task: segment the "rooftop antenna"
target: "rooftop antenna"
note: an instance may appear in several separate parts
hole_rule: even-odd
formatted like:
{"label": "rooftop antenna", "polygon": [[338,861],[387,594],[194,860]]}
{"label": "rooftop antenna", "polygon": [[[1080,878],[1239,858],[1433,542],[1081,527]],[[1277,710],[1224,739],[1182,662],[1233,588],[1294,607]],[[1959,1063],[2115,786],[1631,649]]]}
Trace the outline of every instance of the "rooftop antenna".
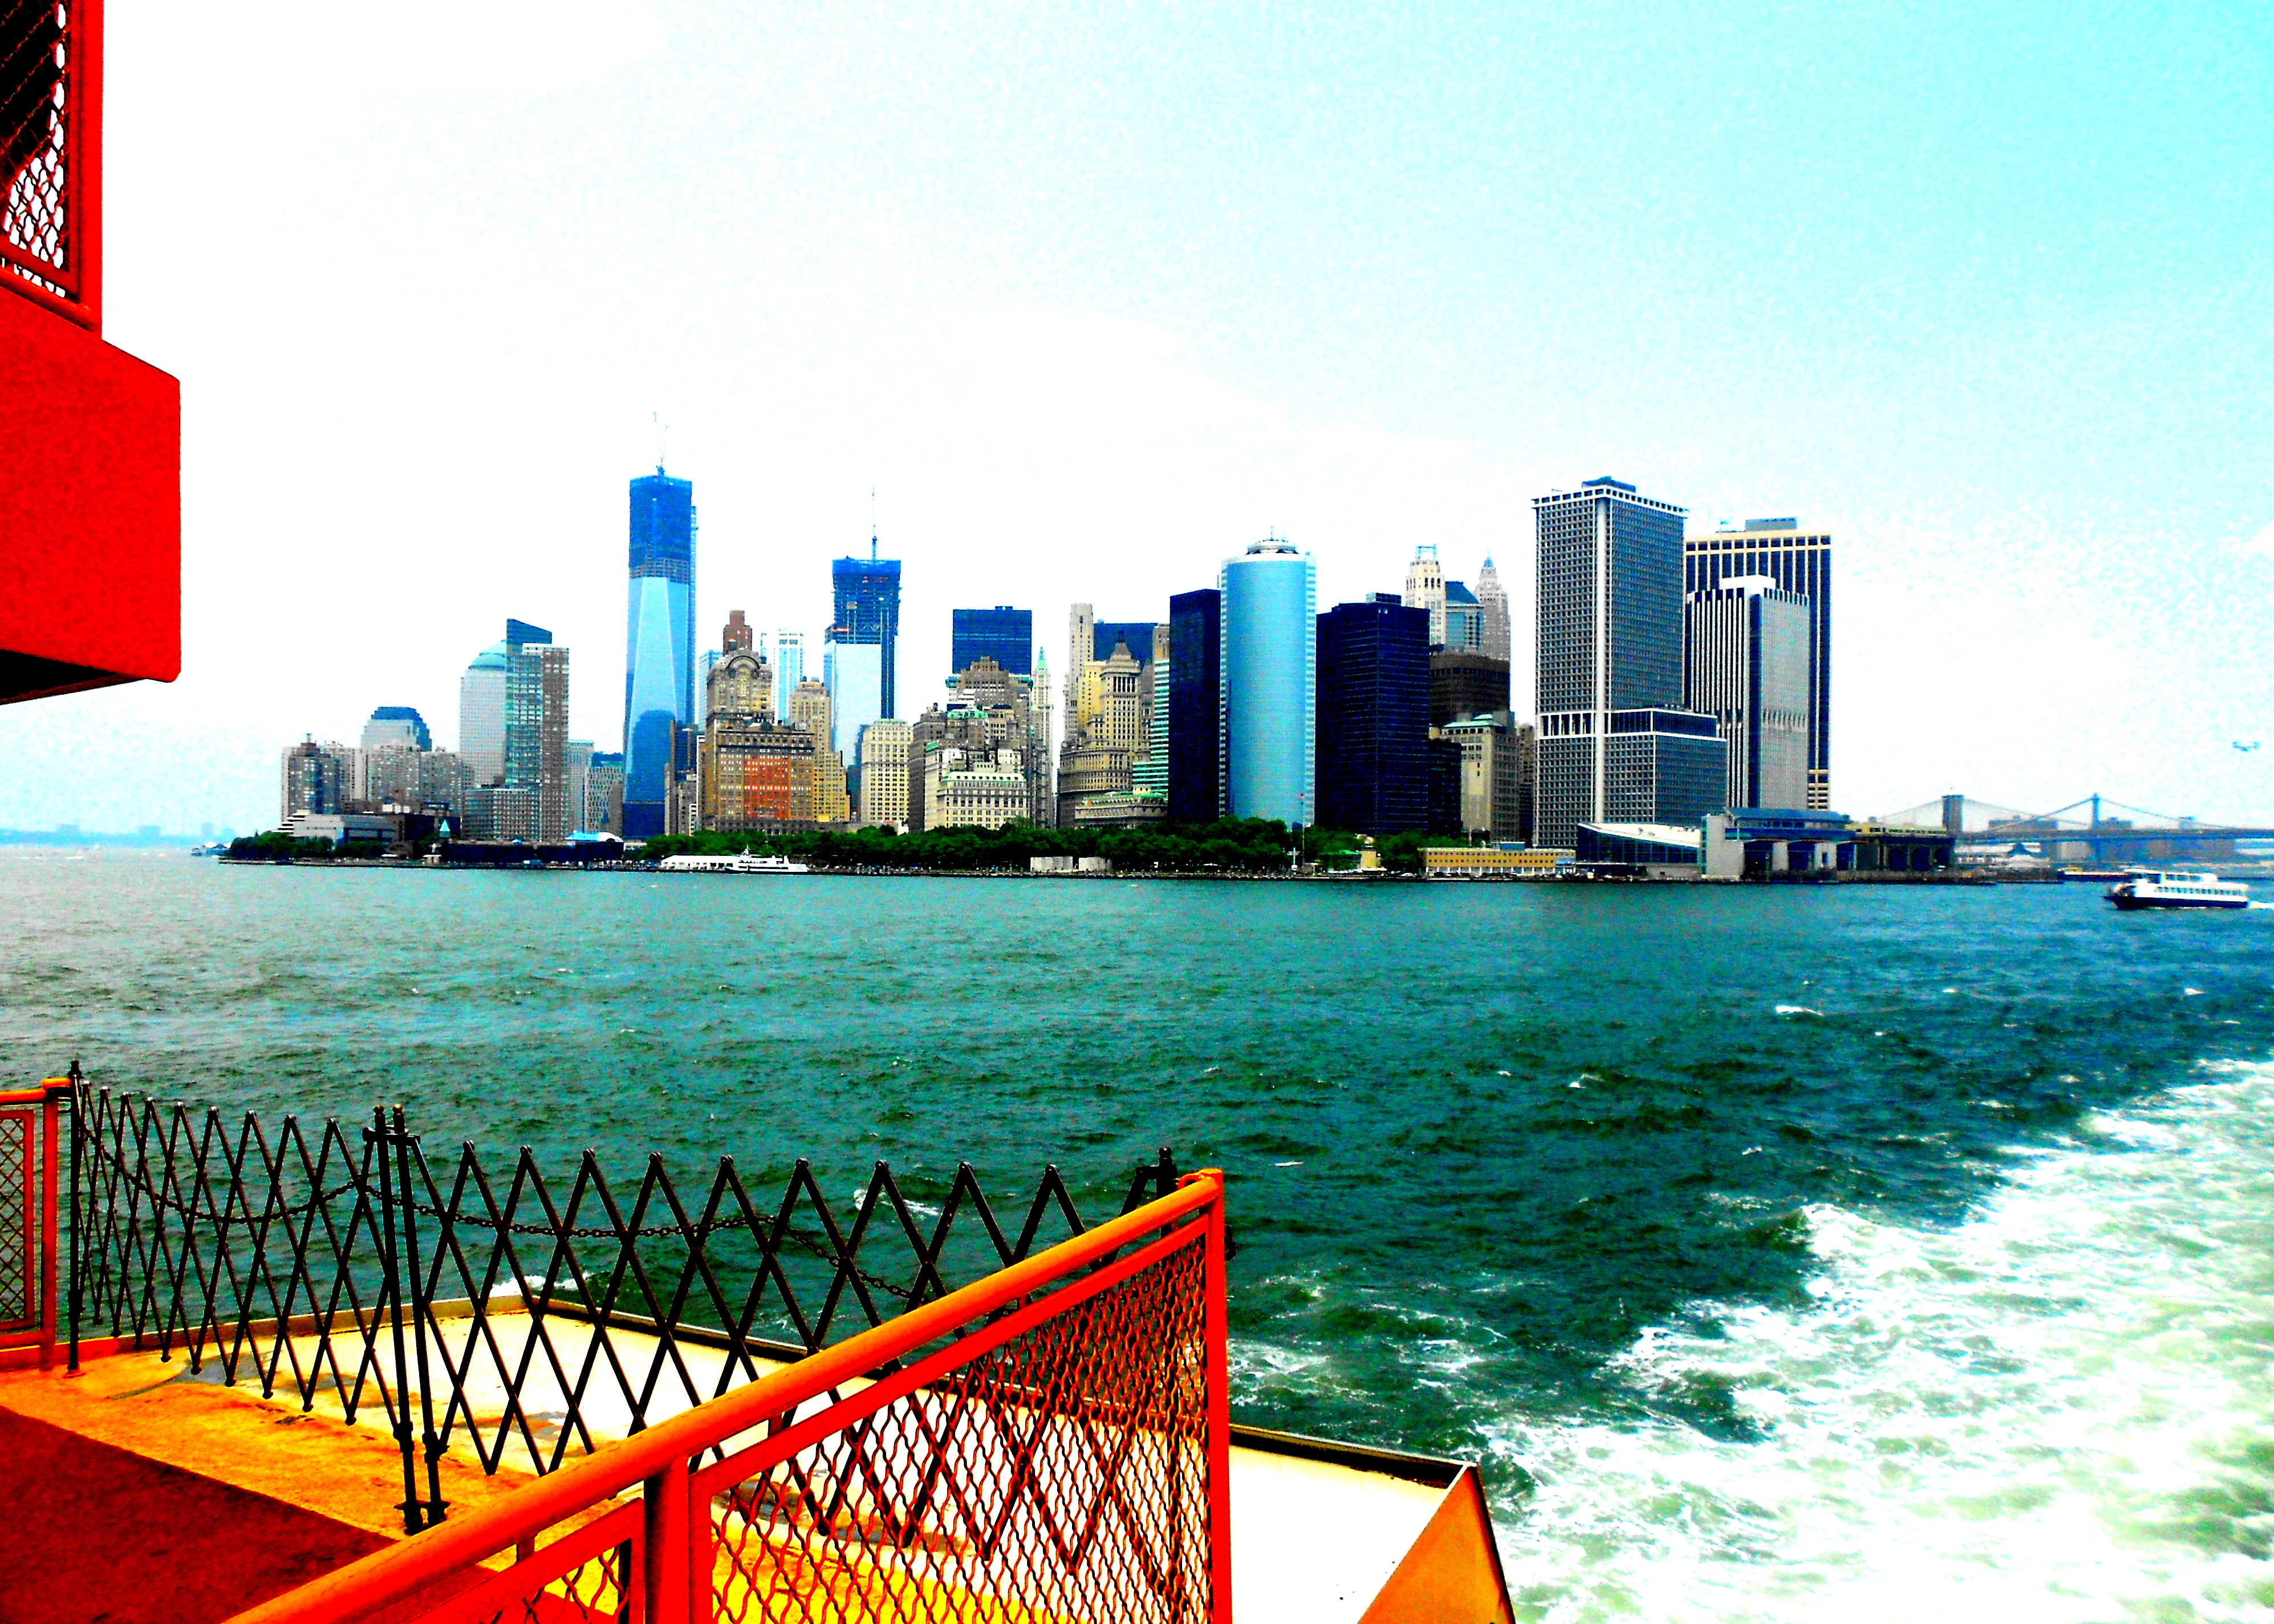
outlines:
{"label": "rooftop antenna", "polygon": [[871,561],[877,561],[877,541],[876,511],[876,492],[872,485],[871,495]]}
{"label": "rooftop antenna", "polygon": [[667,427],[661,423],[659,411],[651,411],[651,421],[656,433],[656,470],[659,477],[664,474],[666,461]]}

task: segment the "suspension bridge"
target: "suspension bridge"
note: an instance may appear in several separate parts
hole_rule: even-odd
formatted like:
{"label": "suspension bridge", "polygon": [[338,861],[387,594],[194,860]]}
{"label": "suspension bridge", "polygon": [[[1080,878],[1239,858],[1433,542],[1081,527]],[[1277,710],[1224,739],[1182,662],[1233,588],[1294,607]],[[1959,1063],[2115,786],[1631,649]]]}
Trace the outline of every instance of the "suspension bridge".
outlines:
{"label": "suspension bridge", "polygon": [[2180,859],[2231,861],[2237,841],[2274,841],[2274,826],[2210,823],[2189,816],[2161,813],[2118,801],[2098,792],[2047,812],[2032,813],[1959,794],[1946,794],[1889,816],[1886,823],[1940,827],[1968,846],[2040,845],[2049,860],[2082,860],[2095,865]]}

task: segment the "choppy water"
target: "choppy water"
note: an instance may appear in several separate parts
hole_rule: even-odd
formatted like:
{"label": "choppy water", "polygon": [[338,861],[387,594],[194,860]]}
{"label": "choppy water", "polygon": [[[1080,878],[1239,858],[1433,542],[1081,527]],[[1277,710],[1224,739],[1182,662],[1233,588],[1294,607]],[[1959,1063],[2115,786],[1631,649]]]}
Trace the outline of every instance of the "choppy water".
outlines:
{"label": "choppy water", "polygon": [[1098,1204],[1157,1143],[1232,1175],[1237,1411],[1259,1423],[1484,1459],[1519,1605],[1538,1620],[2170,1620],[2264,1618],[2274,1584],[2274,916],[2118,917],[2087,887],[1994,890],[1374,887],[455,874],[223,868],[184,859],[14,853],[0,859],[0,1054],[23,1076],[79,1057],[113,1085],[269,1109],[353,1111],[402,1098],[428,1131],[489,1145],[737,1155],[754,1169],[809,1154],[847,1188],[881,1155],[923,1185],[967,1157],[1006,1190],[1056,1159]]}

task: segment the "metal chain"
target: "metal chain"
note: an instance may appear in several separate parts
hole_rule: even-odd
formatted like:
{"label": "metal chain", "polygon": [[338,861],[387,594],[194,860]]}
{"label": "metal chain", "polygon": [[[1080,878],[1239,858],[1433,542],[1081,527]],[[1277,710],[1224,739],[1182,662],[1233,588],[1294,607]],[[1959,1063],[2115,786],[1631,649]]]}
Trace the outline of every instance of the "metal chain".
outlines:
{"label": "metal chain", "polygon": [[[751,1220],[742,1217],[683,1224],[648,1225],[628,1229],[597,1227],[567,1227],[493,1219],[446,1210],[395,1196],[393,1204],[449,1224],[555,1239],[706,1239],[712,1233],[751,1229]],[[147,1172],[132,1171],[98,1151],[97,1161],[118,1169],[111,1182],[112,1189],[121,1183],[147,1196],[154,1207],[170,1208],[192,1222],[205,1220],[225,1232],[229,1226],[267,1222],[277,1217],[304,1215],[352,1192],[376,1208],[382,1199],[355,1179],[297,1204],[263,1209],[260,1214],[231,1213],[216,1208],[200,1209],[194,1197],[186,1205],[154,1184]],[[850,1261],[825,1235],[786,1225],[781,1233],[821,1261],[842,1266],[866,1285],[908,1303],[915,1302],[918,1289],[892,1282]]]}

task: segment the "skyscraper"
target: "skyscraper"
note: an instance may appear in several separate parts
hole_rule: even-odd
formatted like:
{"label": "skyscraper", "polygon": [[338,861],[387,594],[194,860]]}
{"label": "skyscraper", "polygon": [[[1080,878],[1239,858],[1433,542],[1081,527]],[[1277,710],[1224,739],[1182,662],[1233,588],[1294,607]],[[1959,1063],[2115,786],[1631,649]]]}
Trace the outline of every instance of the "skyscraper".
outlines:
{"label": "skyscraper", "polygon": [[1317,821],[1324,827],[1381,835],[1427,827],[1430,676],[1427,611],[1404,605],[1393,595],[1381,595],[1367,601],[1340,605],[1316,618],[1316,759]]}
{"label": "skyscraper", "polygon": [[1152,673],[1147,714],[1148,745],[1146,757],[1132,765],[1133,788],[1165,800],[1170,768],[1169,750],[1170,695],[1172,681],[1171,628],[1165,622],[1156,624],[1153,631]]}
{"label": "skyscraper", "polygon": [[1432,648],[1444,647],[1447,635],[1445,581],[1434,544],[1421,544],[1416,546],[1414,557],[1408,568],[1402,602],[1407,606],[1425,608],[1429,613],[1429,642]]}
{"label": "skyscraper", "polygon": [[776,674],[777,710],[786,701],[786,696],[805,680],[805,633],[784,628],[773,632],[772,660]]}
{"label": "skyscraper", "polygon": [[862,823],[875,826],[906,826],[910,818],[910,744],[914,724],[905,720],[882,719],[869,724],[858,740],[860,790],[858,818]]}
{"label": "skyscraper", "polygon": [[1230,816],[1266,818],[1304,826],[1315,823],[1314,724],[1316,658],[1315,564],[1291,543],[1275,538],[1250,545],[1244,556],[1226,560],[1221,568],[1221,749],[1224,808]]}
{"label": "skyscraper", "polygon": [[831,699],[832,725],[826,745],[846,757],[855,754],[859,734],[870,722],[885,718],[888,710],[883,697],[884,650],[879,644],[835,641],[834,629],[823,649],[823,682]]}
{"label": "skyscraper", "polygon": [[629,542],[624,727],[626,771],[624,816],[626,837],[641,839],[665,831],[664,803],[673,771],[673,729],[695,723],[695,599],[697,515],[690,481],[668,477],[659,465],[654,476],[633,479],[629,485]]}
{"label": "skyscraper", "polygon": [[1781,590],[1806,598],[1810,612],[1808,778],[1805,809],[1829,810],[1831,804],[1829,775],[1832,570],[1832,536],[1824,530],[1802,530],[1793,517],[1746,520],[1742,528],[1690,534],[1684,542],[1684,590],[1691,595],[1715,587],[1732,576],[1766,576]]}
{"label": "skyscraper", "polygon": [[951,673],[960,673],[982,658],[990,658],[1005,671],[1019,675],[1033,674],[1033,612],[999,605],[990,609],[956,609],[952,612]]}
{"label": "skyscraper", "polygon": [[343,743],[328,742],[320,745],[310,737],[282,752],[280,782],[280,828],[289,824],[296,813],[334,814],[341,812],[350,792],[352,750]]}
{"label": "skyscraper", "polygon": [[1689,708],[1714,716],[1730,750],[1728,806],[1732,808],[1803,808],[1809,788],[1810,600],[1778,588],[1769,576],[1723,576],[1717,586],[1690,593],[1685,610],[1686,696]]}
{"label": "skyscraper", "polygon": [[[852,728],[840,748],[850,745],[868,721],[897,715],[896,671],[901,562],[878,559],[877,538],[872,534],[870,556],[866,560],[847,557],[835,560],[831,567],[835,614],[826,639],[836,645],[876,648],[877,710],[851,718]],[[844,696],[839,695],[840,728],[848,722]]]}
{"label": "skyscraper", "polygon": [[1634,486],[1607,477],[1533,500],[1538,548],[1537,690],[1540,714],[1535,839],[1543,846],[1570,846],[1582,823],[1695,823],[1726,802],[1728,755],[1713,718],[1682,709],[1683,508],[1638,494]]}
{"label": "skyscraper", "polygon": [[1483,560],[1473,591],[1482,612],[1482,652],[1490,658],[1507,663],[1510,658],[1511,636],[1509,598],[1489,554]]}
{"label": "skyscraper", "polygon": [[489,785],[501,780],[504,771],[507,644],[501,641],[478,653],[462,675],[459,718],[459,756],[469,784]]}
{"label": "skyscraper", "polygon": [[1445,650],[1481,653],[1484,646],[1485,613],[1476,595],[1464,583],[1455,580],[1443,583],[1444,612],[1442,645]]}
{"label": "skyscraper", "polygon": [[522,622],[508,620],[504,786],[533,793],[534,816],[531,838],[547,844],[562,841],[574,825],[568,793],[568,732],[569,650],[552,643],[550,631]]}
{"label": "skyscraper", "polygon": [[1177,594],[1170,599],[1170,680],[1168,686],[1169,816],[1179,822],[1196,823],[1215,819],[1221,812],[1221,593],[1212,588]]}

